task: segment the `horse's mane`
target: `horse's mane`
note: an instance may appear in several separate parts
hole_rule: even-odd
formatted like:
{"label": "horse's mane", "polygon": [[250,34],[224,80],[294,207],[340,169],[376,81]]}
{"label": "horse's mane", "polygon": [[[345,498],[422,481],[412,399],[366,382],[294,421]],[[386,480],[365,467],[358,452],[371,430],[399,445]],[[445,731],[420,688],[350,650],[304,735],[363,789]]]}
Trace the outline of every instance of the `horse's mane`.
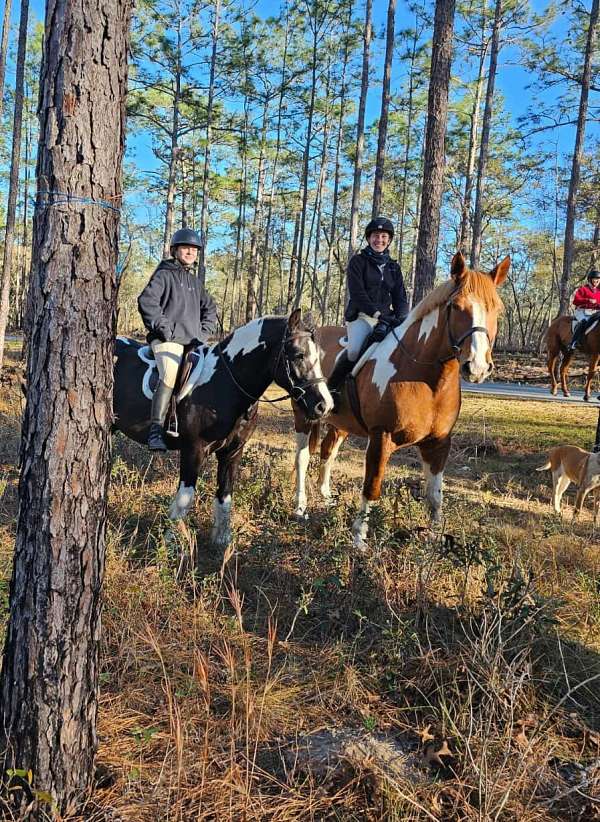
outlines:
{"label": "horse's mane", "polygon": [[450,279],[438,286],[426,295],[411,311],[411,320],[415,322],[422,319],[432,311],[447,304],[449,300],[459,295],[466,297],[473,297],[482,304],[486,311],[502,311],[503,304],[491,277],[487,274],[471,270],[467,270],[457,286],[456,280]]}

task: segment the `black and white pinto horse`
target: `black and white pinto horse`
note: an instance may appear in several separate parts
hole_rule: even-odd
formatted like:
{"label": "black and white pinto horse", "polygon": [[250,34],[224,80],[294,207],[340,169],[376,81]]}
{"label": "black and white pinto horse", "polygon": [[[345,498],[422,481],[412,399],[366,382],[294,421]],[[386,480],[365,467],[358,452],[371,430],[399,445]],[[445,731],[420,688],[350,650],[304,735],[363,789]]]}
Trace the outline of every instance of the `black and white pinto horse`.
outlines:
{"label": "black and white pinto horse", "polygon": [[[303,324],[300,309],[295,309],[289,318],[269,316],[256,319],[237,329],[222,341],[204,350],[188,381],[178,395],[178,437],[167,435],[168,448],[180,450],[180,485],[168,511],[171,520],[183,520],[192,507],[198,475],[208,455],[215,452],[218,464],[211,539],[218,547],[226,547],[231,539],[231,511],[233,487],[244,447],[256,425],[259,398],[273,381],[301,406],[310,419],[316,420],[331,411],[333,402],[321,370],[320,355],[312,330]],[[158,379],[151,349],[133,340],[118,337],[115,352],[114,383],[114,428],[140,443],[145,443],[149,431],[152,390]]]}

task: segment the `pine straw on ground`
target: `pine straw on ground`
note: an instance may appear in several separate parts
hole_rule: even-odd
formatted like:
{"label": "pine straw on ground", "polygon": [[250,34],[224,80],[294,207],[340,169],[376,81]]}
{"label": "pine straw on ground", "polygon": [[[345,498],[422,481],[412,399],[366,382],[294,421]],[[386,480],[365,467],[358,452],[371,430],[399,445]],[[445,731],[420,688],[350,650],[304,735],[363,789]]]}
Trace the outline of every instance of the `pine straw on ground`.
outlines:
{"label": "pine straw on ground", "polygon": [[[553,514],[549,505],[550,476],[533,471],[549,446],[565,441],[588,447],[596,416],[588,409],[477,398],[465,399],[448,468],[443,534],[431,535],[422,505],[418,460],[411,450],[393,456],[381,504],[375,509],[369,551],[361,556],[352,549],[349,530],[359,496],[362,455],[359,441],[350,441],[342,450],[334,480],[338,504],[325,509],[316,496],[316,465],[311,465],[312,516],[306,524],[292,521],[292,437],[289,411],[263,409],[260,430],[245,453],[235,497],[234,543],[225,556],[208,545],[214,463],[201,475],[197,503],[186,527],[171,529],[166,518],[167,501],[178,485],[176,457],[151,460],[142,449],[117,435],[112,472],[100,684],[99,753],[102,777],[84,819],[149,820],[524,820],[600,818],[600,550],[589,510],[577,524]],[[400,745],[419,766],[419,779],[396,777],[373,755],[351,760],[325,774],[304,761],[311,740],[335,731]],[[17,389],[5,393],[2,407],[1,591],[5,610],[16,506]],[[197,572],[176,579],[180,553],[198,552]]]}

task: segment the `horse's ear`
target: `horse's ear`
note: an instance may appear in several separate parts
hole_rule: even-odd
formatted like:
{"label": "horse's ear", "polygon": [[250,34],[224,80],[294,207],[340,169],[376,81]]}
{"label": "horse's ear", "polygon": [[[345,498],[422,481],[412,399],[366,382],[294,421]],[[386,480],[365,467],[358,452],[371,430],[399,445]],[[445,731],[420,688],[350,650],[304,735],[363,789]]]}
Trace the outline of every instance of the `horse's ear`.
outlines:
{"label": "horse's ear", "polygon": [[451,277],[458,283],[464,277],[467,270],[466,263],[463,254],[458,250],[453,257],[451,263]]}
{"label": "horse's ear", "polygon": [[507,277],[511,261],[510,256],[507,256],[491,271],[489,273],[496,287],[501,286],[505,281]]}
{"label": "horse's ear", "polygon": [[301,308],[297,308],[292,311],[288,320],[288,326],[291,331],[297,330],[300,326],[302,321],[301,312]]}

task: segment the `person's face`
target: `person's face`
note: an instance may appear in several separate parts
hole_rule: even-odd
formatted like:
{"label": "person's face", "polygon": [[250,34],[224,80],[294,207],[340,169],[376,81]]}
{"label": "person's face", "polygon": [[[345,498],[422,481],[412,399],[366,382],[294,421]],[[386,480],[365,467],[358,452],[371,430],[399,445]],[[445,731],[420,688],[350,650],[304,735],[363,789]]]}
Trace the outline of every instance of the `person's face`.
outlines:
{"label": "person's face", "polygon": [[590,281],[593,288],[597,288],[600,287],[600,277],[592,277]]}
{"label": "person's face", "polygon": [[184,265],[188,266],[193,265],[196,260],[198,255],[198,251],[197,247],[188,245],[178,245],[175,250],[175,257]]}
{"label": "person's face", "polygon": [[388,232],[384,231],[372,231],[368,238],[368,244],[376,252],[380,253],[386,250],[390,243],[391,238]]}

